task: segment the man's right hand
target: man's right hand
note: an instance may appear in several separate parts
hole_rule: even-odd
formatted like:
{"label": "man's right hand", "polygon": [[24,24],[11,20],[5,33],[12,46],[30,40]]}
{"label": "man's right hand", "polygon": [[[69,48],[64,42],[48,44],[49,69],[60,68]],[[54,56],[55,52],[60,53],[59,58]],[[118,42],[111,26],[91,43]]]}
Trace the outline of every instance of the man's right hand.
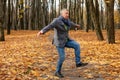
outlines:
{"label": "man's right hand", "polygon": [[43,31],[39,31],[37,34],[37,37],[40,37],[38,36],[43,34]]}

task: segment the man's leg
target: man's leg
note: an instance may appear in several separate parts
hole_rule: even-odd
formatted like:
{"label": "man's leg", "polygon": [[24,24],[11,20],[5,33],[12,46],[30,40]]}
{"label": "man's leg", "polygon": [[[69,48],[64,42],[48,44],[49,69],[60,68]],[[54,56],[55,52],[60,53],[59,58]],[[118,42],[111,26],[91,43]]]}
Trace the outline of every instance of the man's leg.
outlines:
{"label": "man's leg", "polygon": [[55,75],[59,77],[63,77],[63,74],[62,76],[61,71],[62,65],[65,59],[65,54],[64,47],[57,47],[59,46],[56,47],[59,55],[59,57],[56,70],[56,74]]}
{"label": "man's leg", "polygon": [[73,40],[69,40],[66,44],[65,47],[72,48],[74,48],[75,52],[75,55],[76,67],[79,67],[87,65],[89,63],[83,63],[81,62],[80,51],[80,46],[78,42],[77,44],[77,42]]}
{"label": "man's leg", "polygon": [[79,64],[80,62],[80,47],[79,43],[78,43],[73,40],[69,40],[66,44],[65,47],[72,48],[74,48],[75,52],[75,60],[76,64]]}

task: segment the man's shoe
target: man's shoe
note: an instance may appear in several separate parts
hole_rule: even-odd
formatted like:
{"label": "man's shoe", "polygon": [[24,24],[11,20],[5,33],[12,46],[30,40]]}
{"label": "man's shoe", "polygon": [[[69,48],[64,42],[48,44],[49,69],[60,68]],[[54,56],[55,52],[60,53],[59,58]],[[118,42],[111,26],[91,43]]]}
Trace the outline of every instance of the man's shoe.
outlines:
{"label": "man's shoe", "polygon": [[56,72],[55,75],[56,76],[60,78],[61,78],[65,77],[59,72]]}
{"label": "man's shoe", "polygon": [[89,63],[84,63],[80,62],[82,63],[76,64],[76,67],[82,67],[87,65]]}

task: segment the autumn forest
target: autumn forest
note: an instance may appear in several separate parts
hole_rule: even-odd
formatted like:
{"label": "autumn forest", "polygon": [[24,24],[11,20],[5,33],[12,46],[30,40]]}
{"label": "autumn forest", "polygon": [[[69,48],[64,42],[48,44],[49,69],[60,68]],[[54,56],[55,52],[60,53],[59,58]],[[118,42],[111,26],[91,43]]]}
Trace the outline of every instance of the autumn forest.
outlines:
{"label": "autumn forest", "polygon": [[[120,0],[0,0],[0,80],[120,80]],[[38,31],[49,24],[52,20],[60,15],[60,11],[65,8],[69,10],[69,16],[70,20],[80,25],[80,28],[72,27],[69,33],[70,37],[75,40],[80,44],[81,52],[81,58],[83,62],[88,62],[88,66],[77,68],[75,66],[75,61],[74,50],[69,48],[65,49],[66,56],[62,71],[65,77],[61,79],[53,75],[56,69],[57,59],[59,57],[55,46],[52,45],[52,41],[54,33],[52,29],[44,35],[37,37]]]}

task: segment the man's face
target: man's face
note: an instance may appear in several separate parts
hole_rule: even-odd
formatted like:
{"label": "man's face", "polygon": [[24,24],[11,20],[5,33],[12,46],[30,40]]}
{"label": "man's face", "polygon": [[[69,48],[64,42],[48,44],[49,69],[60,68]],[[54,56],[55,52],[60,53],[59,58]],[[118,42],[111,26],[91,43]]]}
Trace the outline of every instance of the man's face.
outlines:
{"label": "man's face", "polygon": [[62,16],[66,19],[70,18],[69,17],[69,11],[66,10],[62,12]]}

